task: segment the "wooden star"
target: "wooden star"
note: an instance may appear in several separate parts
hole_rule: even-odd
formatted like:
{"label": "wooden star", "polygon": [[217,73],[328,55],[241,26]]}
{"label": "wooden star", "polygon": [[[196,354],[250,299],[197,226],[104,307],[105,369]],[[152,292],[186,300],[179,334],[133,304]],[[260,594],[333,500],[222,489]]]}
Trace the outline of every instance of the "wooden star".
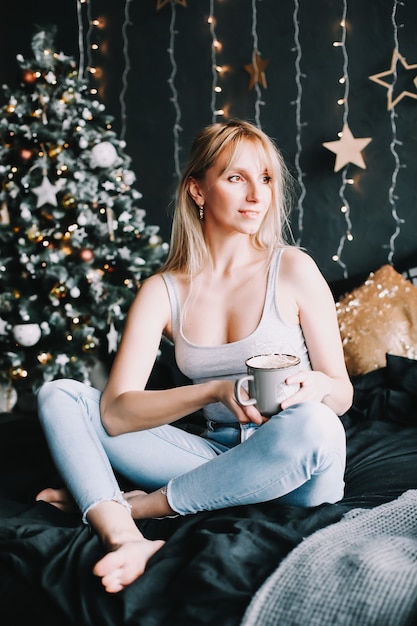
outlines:
{"label": "wooden star", "polygon": [[[157,0],[157,4],[156,9],[158,11],[171,1],[172,0]],[[174,0],[175,4],[178,4],[184,7],[187,7],[186,0]]]}
{"label": "wooden star", "polygon": [[[388,99],[388,103],[387,107],[389,111],[402,99],[407,96],[417,99],[417,92],[412,92],[404,89],[397,97],[393,99],[393,94],[395,83],[395,73],[398,60],[399,60],[406,71],[413,71],[414,75],[412,82],[417,89],[417,64],[412,65],[408,65],[404,57],[400,54],[398,50],[395,48],[392,56],[391,66],[389,70],[369,76],[369,79],[385,87],[387,87],[388,91],[387,95]],[[392,84],[381,79],[387,76],[393,76],[393,80]]]}
{"label": "wooden star", "polygon": [[361,152],[372,140],[372,138],[354,138],[348,125],[345,123],[341,136],[339,140],[328,142],[323,142],[323,146],[336,154],[334,170],[336,172],[349,163],[354,164],[366,170],[366,166],[363,158]]}
{"label": "wooden star", "polygon": [[244,65],[244,69],[250,74],[251,79],[249,85],[249,90],[252,90],[257,83],[261,84],[265,88],[267,88],[266,76],[264,71],[270,60],[263,60],[260,55],[258,51],[255,51],[252,58],[252,63]]}
{"label": "wooden star", "polygon": [[7,203],[3,201],[0,207],[0,223],[5,224],[10,224],[10,216]]}

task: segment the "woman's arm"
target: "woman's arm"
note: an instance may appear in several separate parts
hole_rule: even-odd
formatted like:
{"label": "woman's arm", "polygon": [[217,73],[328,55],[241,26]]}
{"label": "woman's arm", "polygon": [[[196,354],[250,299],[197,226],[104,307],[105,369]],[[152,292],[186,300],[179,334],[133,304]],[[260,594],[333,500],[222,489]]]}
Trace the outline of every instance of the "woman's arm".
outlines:
{"label": "woman's arm", "polygon": [[170,333],[171,312],[168,294],[163,278],[159,275],[155,275],[144,282],[130,308],[122,338],[109,378],[102,395],[101,404],[101,415],[103,424],[110,436],[136,430],[140,430],[172,422],[201,408],[206,404],[216,400],[215,385],[208,383],[197,385],[190,385],[164,390],[144,390],[156,358],[163,333]]}
{"label": "woman's arm", "polygon": [[[322,401],[340,415],[350,408],[353,398],[353,388],[346,368],[334,300],[329,287],[313,259],[302,251],[294,248],[285,251],[282,260],[281,276],[285,294],[290,295],[289,301],[294,303],[294,313],[298,310],[298,316],[304,335],[313,371],[303,371],[290,377],[289,382],[301,384],[301,389],[288,400],[282,403],[283,408],[302,400],[315,400]],[[292,314],[289,308],[286,313]]]}

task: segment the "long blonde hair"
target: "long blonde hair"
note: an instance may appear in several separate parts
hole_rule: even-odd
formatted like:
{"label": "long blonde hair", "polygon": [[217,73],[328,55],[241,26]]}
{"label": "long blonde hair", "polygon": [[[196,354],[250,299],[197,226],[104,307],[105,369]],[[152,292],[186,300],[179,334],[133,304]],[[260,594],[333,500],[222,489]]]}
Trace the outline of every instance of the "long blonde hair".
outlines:
{"label": "long blonde hair", "polygon": [[177,188],[175,209],[173,219],[170,247],[167,258],[160,271],[185,272],[192,277],[199,273],[211,260],[204,236],[203,223],[199,218],[199,210],[188,191],[190,178],[202,181],[206,172],[215,162],[225,148],[230,148],[230,163],[243,141],[249,141],[258,147],[266,163],[268,173],[271,177],[272,193],[271,204],[257,232],[250,236],[255,247],[264,250],[268,250],[270,254],[276,249],[293,243],[288,219],[290,194],[292,186],[292,179],[280,152],[272,140],[261,130],[249,122],[238,120],[232,120],[225,123],[215,123],[204,128],[195,138],[191,148],[189,160]]}

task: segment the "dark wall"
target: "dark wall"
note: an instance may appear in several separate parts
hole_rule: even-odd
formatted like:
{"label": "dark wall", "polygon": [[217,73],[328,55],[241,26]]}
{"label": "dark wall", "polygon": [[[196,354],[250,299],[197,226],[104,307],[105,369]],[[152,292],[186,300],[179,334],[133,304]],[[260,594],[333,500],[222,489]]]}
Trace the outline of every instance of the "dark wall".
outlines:
{"label": "dark wall", "polygon": [[[258,124],[276,141],[299,184],[294,204],[293,227],[297,240],[313,255],[329,281],[375,269],[387,262],[397,263],[417,251],[417,79],[417,5],[416,0],[255,0],[169,0],[157,11],[158,0],[90,0],[89,4],[78,4],[76,0],[50,1],[13,0],[3,7],[0,36],[0,81],[10,84],[17,81],[16,53],[30,54],[30,40],[36,24],[57,24],[57,47],[69,54],[84,54],[85,65],[90,60],[103,71],[96,83],[105,104],[114,116],[116,130],[126,138],[148,223],[159,224],[164,238],[169,238],[171,199],[179,170],[186,157],[192,137],[200,127],[223,117],[214,115],[214,110],[224,108],[228,116],[246,118]],[[323,142],[336,141],[346,120],[354,137],[373,139],[361,152],[366,168],[350,163],[335,172],[335,154],[323,146]],[[265,70],[266,86],[259,82],[249,90],[250,75],[243,66],[250,64],[255,47],[268,62]],[[393,73],[382,78],[388,84],[395,80],[393,99],[399,98],[394,108],[388,109],[388,88],[368,78],[390,69],[395,48],[406,61],[395,64]],[[88,17],[104,17],[104,28],[91,27]],[[212,73],[212,60],[229,69],[221,74]],[[97,40],[102,44],[97,53],[91,53],[87,43]],[[215,20],[211,30],[207,20],[212,7]],[[214,34],[222,46],[214,55]],[[221,86],[221,93],[213,94],[213,85]],[[349,80],[342,85],[338,80],[343,76]],[[347,95],[345,104],[336,102]],[[340,24],[345,13],[346,27]]]}

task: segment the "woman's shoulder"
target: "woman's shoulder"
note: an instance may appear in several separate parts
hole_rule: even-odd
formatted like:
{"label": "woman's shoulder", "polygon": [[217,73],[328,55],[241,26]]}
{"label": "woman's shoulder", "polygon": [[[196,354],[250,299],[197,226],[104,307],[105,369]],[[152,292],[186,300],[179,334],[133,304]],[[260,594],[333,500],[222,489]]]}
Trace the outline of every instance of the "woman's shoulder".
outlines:
{"label": "woman's shoulder", "polygon": [[159,272],[161,273],[156,273],[145,279],[141,285],[139,292],[143,290],[148,294],[155,294],[163,292],[165,295],[169,291],[175,290],[174,292],[182,294],[184,290],[186,290],[189,285],[189,277],[183,273],[177,272]]}
{"label": "woman's shoulder", "polygon": [[150,300],[159,301],[167,296],[167,289],[165,281],[162,274],[157,273],[145,278],[141,283],[137,292],[136,296],[135,301],[143,302]]}
{"label": "woman's shoulder", "polygon": [[294,246],[289,246],[282,249],[281,256],[281,266],[290,271],[298,272],[318,270],[318,267],[313,257],[301,248]]}
{"label": "woman's shoulder", "polygon": [[325,280],[316,262],[311,255],[304,250],[295,246],[291,246],[283,250],[280,266],[280,274],[281,278],[299,286],[323,283]]}

